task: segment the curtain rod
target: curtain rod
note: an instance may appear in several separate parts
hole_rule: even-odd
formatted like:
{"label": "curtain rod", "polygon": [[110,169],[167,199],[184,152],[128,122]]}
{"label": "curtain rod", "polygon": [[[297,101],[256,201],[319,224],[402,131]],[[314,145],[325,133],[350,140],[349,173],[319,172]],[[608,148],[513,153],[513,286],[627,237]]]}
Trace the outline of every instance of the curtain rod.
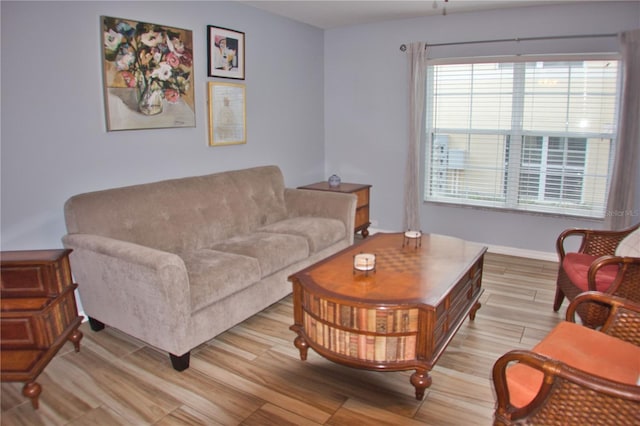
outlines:
{"label": "curtain rod", "polygon": [[[619,35],[615,33],[609,34],[589,34],[579,35],[557,36],[526,37],[524,38],[498,39],[457,42],[426,44],[425,49],[429,47],[475,44],[489,43],[508,42],[534,41],[547,40],[567,39],[586,38],[616,37]],[[404,43],[399,47],[402,52],[406,51],[407,47]]]}

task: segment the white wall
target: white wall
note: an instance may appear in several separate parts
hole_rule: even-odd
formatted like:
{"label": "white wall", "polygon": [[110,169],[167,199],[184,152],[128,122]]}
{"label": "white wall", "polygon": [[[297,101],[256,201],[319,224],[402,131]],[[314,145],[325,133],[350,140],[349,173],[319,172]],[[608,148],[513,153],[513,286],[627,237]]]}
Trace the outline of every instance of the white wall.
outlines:
{"label": "white wall", "polygon": [[[287,185],[296,186],[324,179],[323,80],[323,32],[316,28],[272,15],[254,8],[232,2],[112,2],[74,1],[17,2],[1,1],[1,250],[60,248],[64,232],[63,203],[72,194],[105,188],[266,164],[277,164],[283,169]],[[102,91],[100,15],[114,16],[193,30],[196,109],[196,128],[106,132]],[[208,146],[207,101],[207,81],[246,83],[248,144],[212,148]],[[246,32],[246,81],[207,78],[206,28],[209,24]]]}
{"label": "white wall", "polygon": [[[371,218],[377,222],[376,227],[385,230],[401,230],[402,224],[404,169],[406,160],[408,95],[406,55],[398,49],[400,45],[418,41],[437,43],[560,35],[614,33],[640,27],[640,2],[577,2],[571,5],[557,5],[409,19],[335,29],[325,32],[325,112],[326,176],[336,172],[346,182],[369,183],[373,185],[371,196]],[[441,206],[424,203],[421,213],[423,231],[452,235],[498,247],[509,247],[552,255],[556,238],[560,231],[569,227],[603,227],[602,221],[574,220],[537,215]],[[452,47],[433,47],[430,57],[445,57],[508,54],[618,51],[617,38],[469,45]],[[640,217],[640,207],[634,211]]]}
{"label": "white wall", "polygon": [[[336,172],[346,181],[372,183],[372,216],[380,229],[399,230],[402,224],[402,189],[407,137],[407,84],[406,55],[398,50],[400,44],[420,40],[433,43],[528,36],[616,32],[640,27],[640,2],[587,3],[411,19],[324,31],[233,2],[79,2],[1,2],[1,123],[0,144],[1,213],[0,244],[3,250],[61,247],[60,238],[65,232],[62,205],[69,196],[81,192],[162,179],[268,164],[281,165],[289,187],[321,180]],[[105,130],[100,53],[100,15],[121,17],[190,29],[194,32],[196,128],[109,132]],[[215,80],[206,76],[206,25],[216,25],[246,32],[246,67],[248,144],[208,148],[206,82]],[[602,223],[428,205],[422,209],[423,229],[494,245],[551,252],[557,232],[569,226],[598,226]],[[568,47],[562,42],[536,43],[536,51],[609,50],[618,48],[615,40],[581,40]],[[437,48],[433,56],[448,56],[518,52],[518,46],[508,45],[473,45],[462,48]]]}

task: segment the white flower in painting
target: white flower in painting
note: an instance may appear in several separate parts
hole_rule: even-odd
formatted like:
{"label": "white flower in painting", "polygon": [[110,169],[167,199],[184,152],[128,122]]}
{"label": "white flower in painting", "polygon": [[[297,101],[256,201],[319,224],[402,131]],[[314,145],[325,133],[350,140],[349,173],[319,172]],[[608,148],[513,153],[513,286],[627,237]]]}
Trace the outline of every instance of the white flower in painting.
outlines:
{"label": "white flower in painting", "polygon": [[176,55],[181,56],[183,52],[184,54],[185,47],[183,41],[176,37],[174,38],[167,37],[167,44],[171,52],[174,52]]}
{"label": "white flower in painting", "polygon": [[160,43],[162,42],[162,35],[160,32],[150,31],[146,33],[143,33],[140,37],[140,41],[145,45],[149,47],[154,47]]}
{"label": "white flower in painting", "polygon": [[117,69],[120,70],[129,70],[130,66],[133,65],[133,64],[135,60],[135,56],[131,53],[127,53],[127,54],[120,56],[117,61]]}
{"label": "white flower in painting", "polygon": [[151,76],[152,78],[156,78],[162,81],[167,81],[172,75],[172,68],[170,64],[166,62],[161,62],[158,67],[153,72]]}
{"label": "white flower in painting", "polygon": [[104,32],[104,40],[105,48],[110,51],[114,51],[117,50],[123,38],[123,35],[117,32],[110,28],[109,32]]}

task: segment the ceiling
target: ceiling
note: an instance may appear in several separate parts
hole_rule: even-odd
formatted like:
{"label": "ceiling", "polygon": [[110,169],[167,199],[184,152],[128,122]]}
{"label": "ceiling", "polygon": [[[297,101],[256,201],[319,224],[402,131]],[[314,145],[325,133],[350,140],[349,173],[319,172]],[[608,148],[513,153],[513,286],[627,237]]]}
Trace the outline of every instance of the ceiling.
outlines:
{"label": "ceiling", "polygon": [[260,0],[236,0],[260,9],[323,29],[328,29],[352,25],[364,24],[390,20],[412,18],[433,15],[442,15],[445,10],[447,14],[540,5],[568,3],[577,1],[564,1],[546,0],[542,1],[512,0],[487,1],[483,0],[423,0],[419,1],[367,0],[296,0],[282,1]]}

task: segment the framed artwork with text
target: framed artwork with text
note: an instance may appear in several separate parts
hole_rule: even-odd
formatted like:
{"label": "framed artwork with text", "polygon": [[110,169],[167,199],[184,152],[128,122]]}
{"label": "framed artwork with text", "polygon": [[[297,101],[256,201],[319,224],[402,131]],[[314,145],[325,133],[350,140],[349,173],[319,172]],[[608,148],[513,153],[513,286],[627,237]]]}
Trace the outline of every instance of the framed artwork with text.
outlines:
{"label": "framed artwork with text", "polygon": [[246,144],[246,111],[245,88],[244,84],[227,83],[209,82],[208,86],[209,90],[209,146],[241,144]]}

